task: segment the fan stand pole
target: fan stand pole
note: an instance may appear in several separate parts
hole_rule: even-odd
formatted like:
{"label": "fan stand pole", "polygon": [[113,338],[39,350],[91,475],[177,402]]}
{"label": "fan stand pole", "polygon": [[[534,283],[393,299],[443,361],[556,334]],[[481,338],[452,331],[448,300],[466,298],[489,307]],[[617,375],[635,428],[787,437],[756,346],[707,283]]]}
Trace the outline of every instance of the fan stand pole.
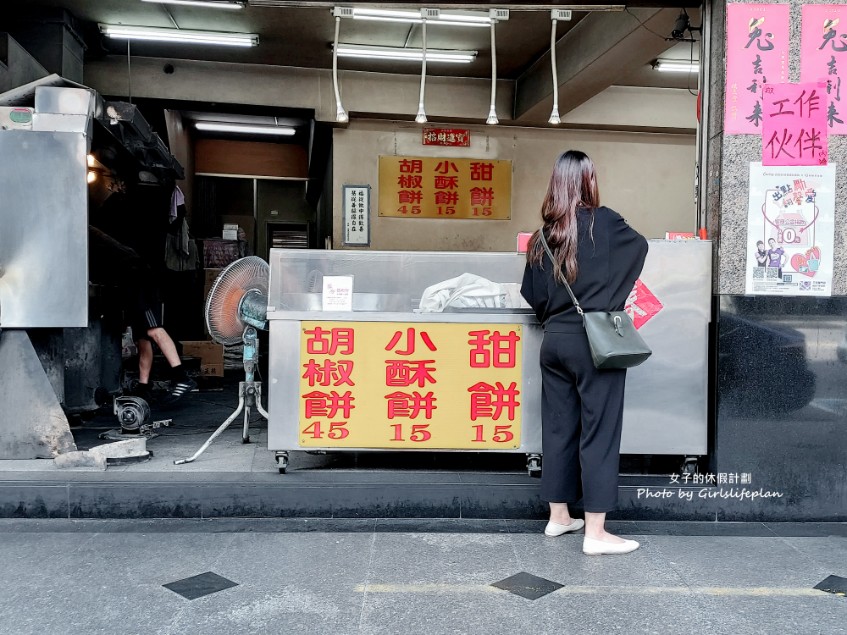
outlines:
{"label": "fan stand pole", "polygon": [[249,425],[252,408],[255,407],[262,417],[269,421],[269,414],[263,407],[261,403],[262,382],[253,381],[255,365],[258,359],[258,340],[256,328],[247,327],[242,338],[244,343],[243,360],[246,376],[246,380],[239,383],[239,399],[237,408],[221,425],[200,448],[195,454],[188,458],[174,461],[175,466],[192,462],[197,459],[226,428],[243,412],[242,443],[249,443]]}

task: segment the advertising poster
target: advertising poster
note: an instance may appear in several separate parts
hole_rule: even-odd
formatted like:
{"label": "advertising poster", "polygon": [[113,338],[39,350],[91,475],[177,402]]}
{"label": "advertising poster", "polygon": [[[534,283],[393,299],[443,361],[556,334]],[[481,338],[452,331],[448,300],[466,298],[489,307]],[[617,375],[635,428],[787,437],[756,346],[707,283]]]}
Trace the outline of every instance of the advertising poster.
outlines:
{"label": "advertising poster", "polygon": [[819,82],[812,82],[803,84],[766,84],[763,91],[763,116],[762,153],[763,165],[772,166],[826,165],[828,161],[828,130],[826,122],[827,100],[825,83]]}
{"label": "advertising poster", "polygon": [[829,134],[847,134],[847,97],[844,93],[847,89],[847,85],[842,86],[842,77],[847,77],[847,5],[803,4],[802,9],[801,63],[801,82],[825,82],[828,99],[826,115]]}
{"label": "advertising poster", "polygon": [[788,81],[789,52],[789,16],[790,8],[788,4],[730,4],[726,6],[727,20],[726,80],[724,129],[727,134],[761,134],[763,114],[762,103],[762,90],[765,83],[784,83]]}
{"label": "advertising poster", "polygon": [[751,295],[830,296],[832,292],[835,190],[835,165],[819,166],[764,166],[760,163],[751,163],[747,250],[746,285],[745,293]]}

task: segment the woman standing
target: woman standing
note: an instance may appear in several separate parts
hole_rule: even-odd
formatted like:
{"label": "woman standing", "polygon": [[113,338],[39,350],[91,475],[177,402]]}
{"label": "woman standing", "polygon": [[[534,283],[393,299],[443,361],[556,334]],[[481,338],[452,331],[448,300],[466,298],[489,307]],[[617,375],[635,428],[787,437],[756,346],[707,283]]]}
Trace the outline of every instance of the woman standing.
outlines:
{"label": "woman standing", "polygon": [[[565,287],[557,282],[562,273],[585,311],[620,311],[641,272],[647,252],[647,241],[613,210],[600,206],[595,166],[589,157],[580,151],[568,151],[557,158],[541,211],[543,226],[530,240],[521,292],[545,329],[540,355],[542,378],[542,436],[543,466],[540,496],[550,504],[550,520],[544,533],[551,537],[585,528],[583,552],[589,555],[619,554],[634,551],[640,544],[605,532],[605,515],[617,506],[619,459],[626,370],[599,370],[594,368],[584,327]],[[586,521],[571,518],[567,505],[583,499]],[[555,261],[546,256],[539,231],[543,231]]]}

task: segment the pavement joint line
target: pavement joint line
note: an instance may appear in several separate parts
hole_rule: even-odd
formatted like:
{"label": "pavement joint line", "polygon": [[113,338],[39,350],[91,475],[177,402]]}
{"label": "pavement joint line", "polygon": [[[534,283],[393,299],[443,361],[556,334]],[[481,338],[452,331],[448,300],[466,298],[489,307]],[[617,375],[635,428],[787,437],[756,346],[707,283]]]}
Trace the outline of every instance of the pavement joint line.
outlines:
{"label": "pavement joint line", "polygon": [[374,531],[371,536],[368,566],[366,574],[366,584],[362,585],[358,585],[363,588],[362,602],[359,613],[359,618],[358,631],[362,633],[363,624],[365,613],[365,607],[367,598],[370,576],[373,569],[373,565],[376,548],[376,539],[377,535]]}
{"label": "pavement joint line", "polygon": [[[639,595],[652,595],[673,594],[748,597],[824,597],[832,594],[809,587],[732,587],[710,586],[691,587],[683,586],[635,586],[631,587],[621,586],[572,585],[561,588],[551,593],[571,595],[603,595],[616,594]],[[410,594],[419,593],[423,594],[444,593],[498,593],[503,590],[490,585],[475,584],[423,583],[421,584],[359,584],[354,587],[354,592],[361,593]]]}

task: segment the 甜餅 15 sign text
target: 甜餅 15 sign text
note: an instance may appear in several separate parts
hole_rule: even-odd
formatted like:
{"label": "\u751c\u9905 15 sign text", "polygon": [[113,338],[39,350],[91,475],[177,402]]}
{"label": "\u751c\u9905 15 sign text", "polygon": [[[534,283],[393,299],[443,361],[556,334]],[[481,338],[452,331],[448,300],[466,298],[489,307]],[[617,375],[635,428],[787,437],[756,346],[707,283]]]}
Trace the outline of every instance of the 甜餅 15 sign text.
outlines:
{"label": "\u751c\u9905 15 sign text", "polygon": [[379,156],[379,216],[388,217],[496,220],[510,219],[511,210],[511,162],[503,160],[393,156]]}

